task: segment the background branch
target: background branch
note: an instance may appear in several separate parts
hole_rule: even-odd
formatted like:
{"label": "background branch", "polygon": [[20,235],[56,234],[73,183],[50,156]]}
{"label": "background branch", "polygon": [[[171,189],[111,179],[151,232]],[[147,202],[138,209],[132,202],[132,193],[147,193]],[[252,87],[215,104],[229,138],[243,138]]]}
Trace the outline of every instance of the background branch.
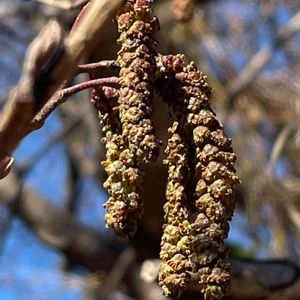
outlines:
{"label": "background branch", "polygon": [[[46,244],[62,252],[72,264],[80,264],[85,266],[91,270],[108,269],[112,264],[115,258],[115,254],[110,250],[105,247],[106,243],[99,233],[79,223],[67,210],[56,208],[49,202],[44,199],[35,191],[25,186],[19,189],[20,183],[18,178],[14,172],[0,182],[1,202],[9,206],[14,214],[20,217],[35,234]],[[7,186],[10,186],[10,192],[7,191]],[[99,259],[99,257],[105,257],[105,259]]]}
{"label": "background branch", "polygon": [[287,22],[279,28],[277,36],[274,37],[274,41],[271,47],[259,50],[251,59],[241,71],[236,79],[230,82],[228,90],[229,90],[229,103],[231,103],[238,94],[242,92],[245,88],[249,86],[270,60],[273,56],[277,48],[285,43],[299,31],[300,27],[300,13],[298,13]]}
{"label": "background branch", "polygon": [[75,8],[84,4],[88,2],[89,0],[52,0],[33,0],[35,1],[43,3],[49,5],[55,6],[60,8],[67,9]]}

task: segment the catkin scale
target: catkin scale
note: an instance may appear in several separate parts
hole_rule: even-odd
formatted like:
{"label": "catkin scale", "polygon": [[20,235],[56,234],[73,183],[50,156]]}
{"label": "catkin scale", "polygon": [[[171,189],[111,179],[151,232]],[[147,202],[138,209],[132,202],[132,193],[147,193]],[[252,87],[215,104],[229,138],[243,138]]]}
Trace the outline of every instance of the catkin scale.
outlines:
{"label": "catkin scale", "polygon": [[126,143],[122,135],[121,126],[119,115],[118,95],[111,93],[108,98],[98,90],[93,90],[92,100],[97,108],[101,122],[103,135],[102,141],[105,145],[106,149],[106,159],[101,163],[107,173],[108,177],[104,184],[110,196],[105,205],[107,211],[105,218],[107,225],[113,228],[119,235],[126,235],[130,233],[129,229],[136,228],[139,215],[137,215],[141,209],[139,200],[139,196],[136,191],[141,188],[139,185],[139,170],[128,167],[130,159]]}

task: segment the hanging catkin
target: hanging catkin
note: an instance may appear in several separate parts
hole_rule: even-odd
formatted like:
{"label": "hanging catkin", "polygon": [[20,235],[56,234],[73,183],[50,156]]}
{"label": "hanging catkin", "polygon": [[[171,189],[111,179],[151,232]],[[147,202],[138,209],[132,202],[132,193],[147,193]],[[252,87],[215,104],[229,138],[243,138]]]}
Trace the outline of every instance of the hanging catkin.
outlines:
{"label": "hanging catkin", "polygon": [[152,35],[156,28],[156,19],[151,17],[151,1],[143,0],[128,0],[117,18],[120,35],[118,42],[121,46],[117,61],[120,66],[119,82],[120,86],[119,95],[119,117],[121,125],[121,134],[118,143],[119,158],[115,161],[106,161],[105,168],[109,176],[105,184],[110,196],[105,205],[107,210],[106,219],[107,225],[112,228],[120,235],[129,236],[135,233],[137,224],[143,213],[143,206],[141,198],[142,193],[143,173],[143,166],[158,157],[158,140],[155,136],[151,118],[153,91],[153,84],[155,73],[155,58],[156,52],[154,47],[156,43]]}
{"label": "hanging catkin", "polygon": [[191,276],[185,271],[191,268],[189,259],[190,249],[190,233],[191,227],[189,221],[189,212],[187,204],[186,189],[186,180],[189,175],[189,169],[187,163],[188,148],[185,142],[185,138],[182,134],[181,124],[176,121],[174,121],[169,131],[171,133],[166,150],[167,158],[163,161],[168,167],[168,181],[166,191],[166,197],[167,201],[164,206],[165,217],[164,218],[165,224],[163,228],[160,257],[162,262],[160,267],[159,278],[160,284],[165,295],[169,295],[178,296],[188,285]]}
{"label": "hanging catkin", "polygon": [[[231,140],[225,135],[223,127],[218,121],[210,107],[209,101],[211,90],[206,82],[206,78],[196,67],[194,63],[186,64],[183,55],[170,56],[161,56],[158,60],[161,73],[166,77],[173,77],[172,84],[176,85],[176,99],[173,99],[175,106],[181,105],[185,119],[182,126],[182,135],[189,137],[187,151],[187,165],[190,169],[191,176],[189,187],[193,191],[188,194],[187,201],[190,205],[187,222],[189,234],[186,238],[190,250],[184,250],[185,256],[188,254],[188,261],[185,257],[186,274],[198,274],[202,292],[206,299],[219,299],[224,295],[230,279],[229,268],[227,261],[228,250],[223,241],[227,236],[229,228],[228,222],[232,217],[234,205],[234,199],[233,195],[234,187],[239,181],[234,168],[235,157],[231,145]],[[168,273],[173,276],[175,268],[163,268],[164,265],[169,265],[173,257],[162,257],[161,278],[160,284],[165,288],[163,292],[167,295],[177,293],[181,283],[177,286],[170,286],[166,280]],[[168,228],[170,218],[166,217],[164,228]],[[174,162],[169,168],[176,168],[178,162]],[[183,269],[178,270],[178,276],[183,276]],[[168,238],[164,237],[162,241],[162,248]],[[171,205],[171,201],[167,198],[166,206]]]}

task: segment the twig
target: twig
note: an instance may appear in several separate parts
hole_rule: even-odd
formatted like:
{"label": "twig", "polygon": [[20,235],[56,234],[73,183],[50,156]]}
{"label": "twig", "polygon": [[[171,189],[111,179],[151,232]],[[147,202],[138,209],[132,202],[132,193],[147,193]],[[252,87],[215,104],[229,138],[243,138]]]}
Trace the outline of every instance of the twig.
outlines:
{"label": "twig", "polygon": [[289,216],[291,221],[292,221],[298,232],[299,234],[300,232],[300,212],[299,214],[298,209],[295,203],[289,202],[287,202],[285,206],[287,212]]}
{"label": "twig", "polygon": [[[64,99],[56,95],[47,103],[48,100],[62,84],[66,80],[76,72],[79,61],[92,50],[105,27],[106,22],[112,17],[123,2],[122,0],[103,0],[101,1],[92,1],[87,10],[77,25],[76,30],[72,31],[65,40],[61,28],[56,21],[51,21],[40,33],[30,46],[27,52],[23,69],[23,74],[18,85],[10,95],[10,98],[0,116],[0,158],[3,159],[10,156],[19,143],[22,138],[38,127],[35,125],[43,124],[44,119],[40,117],[46,118],[52,110],[47,107],[55,108]],[[5,173],[4,171],[0,173],[0,177],[4,177]],[[47,113],[38,114],[46,109]],[[35,120],[37,114],[39,123]],[[8,170],[5,166],[3,170]]]}
{"label": "twig", "polygon": [[279,28],[277,37],[275,37],[275,42],[268,48],[259,50],[252,58],[248,63],[241,71],[238,77],[230,83],[228,88],[229,92],[228,101],[229,106],[232,104],[236,96],[252,83],[256,76],[261,72],[264,67],[270,60],[273,56],[278,46],[282,45],[296,33],[300,30],[300,11],[295,16],[290,19],[286,24]]}
{"label": "twig", "polygon": [[79,65],[78,68],[78,73],[82,73],[86,72],[93,71],[105,68],[111,69],[112,68],[119,68],[119,64],[114,60],[105,60],[103,61],[102,61],[94,63]]}
{"label": "twig", "polygon": [[69,9],[78,7],[88,2],[89,0],[52,0],[33,0],[35,1],[43,3],[49,5],[54,6],[65,9]]}
{"label": "twig", "polygon": [[63,90],[62,91],[63,95],[68,97],[86,89],[93,88],[105,85],[117,85],[119,80],[119,78],[117,77],[109,77],[107,78],[103,78],[91,80],[72,86]]}
{"label": "twig", "polygon": [[51,99],[47,103],[39,112],[35,117],[31,123],[31,131],[38,129],[43,126],[44,122],[51,113],[61,104],[65,102],[68,98],[77,93],[86,89],[93,88],[105,85],[114,85],[118,84],[118,77],[110,77],[108,78],[104,78],[96,79],[84,82],[64,89],[57,91]]}
{"label": "twig", "polygon": [[136,257],[134,249],[132,247],[128,247],[123,250],[123,251],[116,262],[108,276],[105,283],[104,289],[103,291],[104,295],[109,296],[112,292],[116,290],[121,282],[125,274],[130,266],[134,261]]}
{"label": "twig", "polygon": [[284,42],[298,32],[300,28],[300,12],[299,12],[293,16],[290,20],[279,29],[278,34],[278,38],[279,42]]}
{"label": "twig", "polygon": [[288,138],[291,132],[295,127],[294,125],[288,124],[281,130],[276,139],[274,143],[274,145],[271,152],[270,159],[268,163],[267,170],[268,175],[272,177],[274,176],[274,172],[276,165]]}
{"label": "twig", "polygon": [[231,101],[250,84],[261,71],[263,68],[269,61],[272,57],[274,53],[274,49],[270,47],[270,48],[263,49],[259,51],[255,54],[244,68],[239,74],[237,78],[230,83],[229,88],[229,97]]}

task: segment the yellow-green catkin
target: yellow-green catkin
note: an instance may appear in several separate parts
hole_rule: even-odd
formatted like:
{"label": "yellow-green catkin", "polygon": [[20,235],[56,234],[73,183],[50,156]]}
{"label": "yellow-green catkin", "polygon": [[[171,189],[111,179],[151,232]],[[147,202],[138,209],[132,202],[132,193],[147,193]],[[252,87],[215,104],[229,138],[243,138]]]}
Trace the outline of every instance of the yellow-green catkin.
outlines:
{"label": "yellow-green catkin", "polygon": [[165,151],[167,156],[164,162],[168,167],[168,181],[166,191],[166,202],[164,206],[164,219],[163,234],[161,242],[161,249],[160,254],[161,262],[159,274],[159,282],[164,294],[167,296],[178,297],[181,293],[188,285],[190,280],[190,276],[186,271],[191,269],[189,257],[190,253],[190,235],[191,225],[189,221],[189,210],[187,206],[187,188],[186,184],[189,174],[188,161],[188,149],[179,122],[175,121],[169,129],[171,136],[168,141],[167,147]]}
{"label": "yellow-green catkin", "polygon": [[229,227],[228,223],[232,217],[234,205],[234,186],[240,181],[235,173],[234,164],[236,158],[231,147],[231,141],[224,132],[224,127],[220,124],[210,106],[209,99],[212,91],[208,86],[206,78],[196,67],[194,63],[186,64],[183,55],[170,56],[160,56],[158,65],[161,71],[168,79],[173,78],[172,84],[176,84],[176,99],[173,99],[175,105],[181,105],[185,119],[182,131],[188,138],[188,163],[192,176],[190,180],[188,200],[190,207],[188,219],[190,224],[189,239],[190,253],[188,257],[189,262],[185,264],[191,268],[186,268],[187,273],[197,273],[202,292],[206,299],[220,299],[224,296],[230,279],[229,266],[227,262],[228,250],[224,241],[228,234]]}
{"label": "yellow-green catkin", "polygon": [[157,43],[153,36],[157,26],[156,19],[151,16],[151,1],[147,0],[128,0],[123,12],[118,16],[118,23],[121,33],[118,41],[121,46],[118,56],[118,62],[121,68],[119,77],[120,89],[120,96],[119,100],[120,108],[120,117],[122,125],[123,134],[128,141],[128,145],[132,154],[134,164],[138,167],[143,165],[156,159],[158,155],[158,140],[154,134],[154,130],[153,123],[151,119],[153,94],[153,84],[155,77],[156,68],[155,61],[156,51],[155,47]]}
{"label": "yellow-green catkin", "polygon": [[130,236],[134,234],[137,228],[137,224],[143,213],[142,193],[143,173],[143,167],[148,163],[156,159],[159,151],[158,140],[154,134],[154,127],[151,119],[153,91],[153,84],[155,73],[155,48],[156,42],[152,35],[156,28],[156,21],[151,16],[151,1],[143,0],[127,0],[117,18],[120,35],[118,42],[121,46],[117,61],[120,66],[119,83],[120,87],[118,103],[119,115],[121,126],[121,134],[118,141],[114,146],[119,153],[119,157],[110,161],[106,160],[105,168],[109,176],[105,184],[110,196],[105,206],[107,210],[105,218],[108,226],[113,228],[119,235]]}
{"label": "yellow-green catkin", "polygon": [[[119,106],[118,101],[119,93],[111,89],[109,94],[102,93],[101,89],[96,89],[93,91],[92,100],[98,110],[103,136],[101,141],[105,144],[106,152],[106,159],[101,163],[107,173],[108,177],[104,184],[110,196],[105,205],[107,212],[105,217],[107,225],[115,230],[118,234],[123,235],[129,234],[128,230],[136,227],[135,207],[137,206],[132,199],[136,196],[127,192],[128,190],[126,185],[129,180],[133,183],[138,183],[136,179],[138,176],[134,173],[137,171],[132,168],[127,168],[128,152],[127,145],[122,135],[122,130],[119,115]],[[131,201],[129,206],[127,201]]]}
{"label": "yellow-green catkin", "polygon": [[[162,80],[162,85],[158,89],[163,99],[168,102],[172,120],[171,125],[168,131],[170,134],[165,152],[167,157],[162,161],[168,168],[168,177],[166,191],[166,202],[163,208],[164,212],[164,221],[160,255],[161,263],[159,273],[159,283],[162,289],[164,295],[176,298],[187,288],[191,278],[187,270],[192,270],[191,261],[189,258],[190,254],[190,240],[191,225],[189,220],[190,210],[187,200],[188,189],[188,185],[190,174],[187,139],[184,132],[184,113],[181,105],[176,105],[176,90],[170,87],[173,85],[172,78],[169,87],[166,81]],[[160,55],[157,62],[160,63]]]}

